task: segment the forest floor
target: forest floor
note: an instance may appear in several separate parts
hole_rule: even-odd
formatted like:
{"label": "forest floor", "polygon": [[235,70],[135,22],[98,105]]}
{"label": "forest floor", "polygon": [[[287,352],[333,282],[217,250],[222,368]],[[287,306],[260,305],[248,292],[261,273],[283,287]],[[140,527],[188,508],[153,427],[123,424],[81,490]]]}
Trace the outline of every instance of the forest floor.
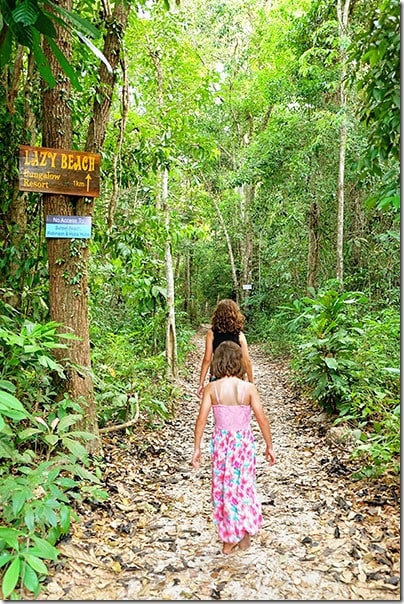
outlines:
{"label": "forest floor", "polygon": [[193,448],[193,430],[199,404],[196,394],[205,333],[201,330],[196,336],[179,384],[184,393],[173,418],[159,430],[147,427],[147,421],[140,422],[131,436],[123,432],[106,434],[103,441],[105,464],[103,482],[110,495],[108,500],[95,506],[81,504],[78,508],[80,522],[74,522],[68,537],[59,544],[60,560],[50,573],[39,599],[44,600],[309,600],[400,600],[400,518],[399,485],[397,478],[353,481],[350,475],[356,464],[350,458],[352,445],[342,439],[324,413],[299,395],[292,387],[286,362],[270,359],[258,345],[250,345],[255,380],[272,427],[276,464],[270,468],[264,457],[265,446],[254,418],[253,425],[257,449],[257,487],[262,502],[264,525],[248,550],[223,555],[212,520],[210,497],[209,421],[203,443],[205,454],[201,468],[195,471],[190,464]]}

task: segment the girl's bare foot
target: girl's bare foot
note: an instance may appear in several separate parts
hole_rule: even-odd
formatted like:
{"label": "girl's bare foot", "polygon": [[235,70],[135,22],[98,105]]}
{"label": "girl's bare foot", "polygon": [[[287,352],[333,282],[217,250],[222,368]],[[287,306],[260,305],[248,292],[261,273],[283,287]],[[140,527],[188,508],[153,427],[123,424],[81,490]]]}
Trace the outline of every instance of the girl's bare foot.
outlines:
{"label": "girl's bare foot", "polygon": [[224,554],[229,554],[233,549],[239,545],[239,543],[224,543],[223,546],[223,550],[222,550]]}
{"label": "girl's bare foot", "polygon": [[251,544],[251,541],[250,536],[248,532],[246,532],[241,540],[238,544],[240,549],[243,550],[245,550],[249,548]]}

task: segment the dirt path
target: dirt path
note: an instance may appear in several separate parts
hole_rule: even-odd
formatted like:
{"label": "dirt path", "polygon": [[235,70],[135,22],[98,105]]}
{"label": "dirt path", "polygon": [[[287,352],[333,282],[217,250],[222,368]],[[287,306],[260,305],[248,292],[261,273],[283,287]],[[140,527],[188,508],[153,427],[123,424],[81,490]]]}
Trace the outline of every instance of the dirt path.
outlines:
{"label": "dirt path", "polygon": [[347,447],[337,440],[324,416],[294,394],[288,383],[288,372],[281,362],[272,362],[255,346],[250,347],[256,382],[272,426],[277,464],[271,468],[265,461],[263,440],[254,420],[258,457],[257,483],[263,506],[264,526],[248,551],[223,555],[211,517],[208,441],[209,426],[204,439],[205,457],[201,470],[195,471],[189,466],[193,445],[193,428],[199,404],[195,394],[203,348],[203,336],[201,332],[195,339],[195,352],[189,355],[186,377],[179,381],[187,394],[174,419],[159,431],[149,429],[132,436],[116,435],[105,444],[105,484],[111,495],[109,502],[97,506],[80,508],[81,522],[74,524],[69,538],[60,544],[61,560],[40,596],[45,600],[400,600],[399,581],[399,507],[397,485],[353,483],[347,475],[352,468]]}

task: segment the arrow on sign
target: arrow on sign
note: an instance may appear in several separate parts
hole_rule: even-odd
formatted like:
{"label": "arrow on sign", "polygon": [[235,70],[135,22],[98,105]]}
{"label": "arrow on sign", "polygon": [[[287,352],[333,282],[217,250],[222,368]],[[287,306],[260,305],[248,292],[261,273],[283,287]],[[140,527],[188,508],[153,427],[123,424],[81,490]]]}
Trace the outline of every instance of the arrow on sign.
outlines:
{"label": "arrow on sign", "polygon": [[90,184],[91,178],[90,174],[86,174],[88,175],[84,178],[87,180],[87,193],[90,189]]}

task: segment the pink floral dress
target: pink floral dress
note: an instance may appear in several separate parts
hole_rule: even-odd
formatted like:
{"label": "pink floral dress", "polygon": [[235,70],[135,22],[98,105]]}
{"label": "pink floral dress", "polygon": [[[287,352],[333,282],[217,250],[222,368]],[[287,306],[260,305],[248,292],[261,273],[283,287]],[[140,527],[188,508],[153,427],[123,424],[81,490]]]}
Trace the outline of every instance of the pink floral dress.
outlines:
{"label": "pink floral dress", "polygon": [[214,419],[214,427],[210,443],[211,447],[212,469],[212,483],[211,494],[213,506],[213,521],[217,525],[219,540],[228,543],[235,543],[241,540],[247,531],[250,535],[255,535],[263,524],[261,505],[256,492],[256,458],[254,437],[250,426],[251,410],[250,405],[228,405],[216,404],[212,406]]}

